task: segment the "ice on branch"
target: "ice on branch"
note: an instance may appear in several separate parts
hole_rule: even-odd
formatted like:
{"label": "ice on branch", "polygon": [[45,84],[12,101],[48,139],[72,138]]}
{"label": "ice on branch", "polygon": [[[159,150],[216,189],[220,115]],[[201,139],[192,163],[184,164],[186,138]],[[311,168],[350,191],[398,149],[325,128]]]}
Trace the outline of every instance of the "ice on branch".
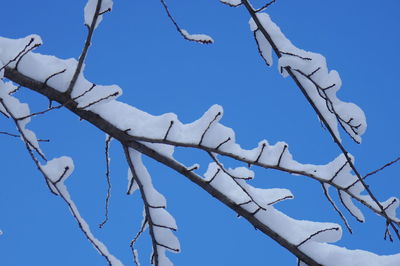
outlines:
{"label": "ice on branch", "polygon": [[[329,71],[327,66],[325,57],[319,54],[300,49],[293,45],[289,39],[282,33],[280,29],[270,18],[268,14],[264,13],[257,13],[257,17],[263,29],[263,32],[252,17],[249,22],[250,28],[254,33],[260,53],[269,66],[272,64],[272,46],[279,59],[278,67],[283,76],[294,75],[321,114],[327,122],[337,139],[340,140],[340,136],[338,128],[338,123],[356,142],[360,143],[362,134],[364,133],[367,127],[366,119],[363,111],[356,104],[341,101],[336,95],[342,84],[340,77],[337,71],[333,70]],[[291,74],[286,70],[291,69]]]}
{"label": "ice on branch", "polygon": [[85,26],[86,24],[89,28],[93,22],[94,17],[96,16],[96,11],[98,16],[97,19],[95,27],[96,28],[102,20],[102,14],[111,10],[113,6],[113,1],[111,0],[88,0],[88,1],[84,9],[84,14]]}

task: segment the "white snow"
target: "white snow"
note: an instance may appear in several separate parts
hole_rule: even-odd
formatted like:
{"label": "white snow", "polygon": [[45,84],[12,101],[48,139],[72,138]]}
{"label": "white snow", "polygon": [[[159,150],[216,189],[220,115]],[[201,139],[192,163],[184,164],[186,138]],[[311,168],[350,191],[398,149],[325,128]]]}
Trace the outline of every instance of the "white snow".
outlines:
{"label": "white snow", "polygon": [[141,191],[148,211],[143,212],[146,217],[148,224],[152,229],[158,254],[158,265],[164,266],[169,265],[173,265],[171,261],[166,256],[166,251],[176,252],[180,252],[180,244],[178,239],[173,233],[177,228],[176,222],[174,218],[166,209],[166,201],[163,195],[155,189],[152,183],[151,177],[144,164],[143,163],[141,153],[129,148],[129,158],[134,169],[130,171],[135,171],[135,175],[138,180],[137,182],[142,186],[143,191]]}
{"label": "white snow", "polygon": [[[111,10],[113,6],[113,1],[111,0],[88,0],[88,1],[84,9],[84,17],[85,25],[90,26],[92,24],[98,2],[101,1],[101,6],[99,10],[100,14],[106,11],[107,10]],[[99,15],[96,22],[95,28],[97,28],[97,27],[102,20],[102,16],[103,15]]]}
{"label": "white snow", "polygon": [[[165,139],[177,144],[193,146],[199,145],[211,148],[218,148],[219,151],[237,158],[246,159],[250,162],[255,162],[266,167],[280,167],[291,171],[304,172],[311,174],[322,180],[329,180],[344,163],[346,159],[340,156],[332,162],[324,166],[319,166],[308,164],[302,164],[294,160],[286,143],[281,142],[271,145],[265,140],[261,141],[256,148],[249,150],[242,149],[236,142],[235,131],[219,123],[223,116],[223,110],[221,106],[217,105],[212,106],[202,117],[192,123],[184,124],[180,122],[176,114],[168,113],[158,116],[151,115],[134,107],[116,100],[123,91],[116,85],[106,86],[94,85],[81,74],[74,89],[72,97],[74,97],[79,107],[89,110],[99,115],[113,125],[133,136],[149,140],[161,141]],[[42,82],[47,80],[47,84],[62,92],[67,89],[77,63],[75,59],[64,60],[49,56],[31,52],[24,56],[17,69],[26,75]],[[266,14],[260,14],[260,18],[264,24],[268,25],[273,39],[282,46],[305,57],[313,58],[321,66],[326,69],[325,59],[320,55],[303,51],[293,46],[280,31],[278,27],[272,22]],[[33,39],[32,43],[41,43],[40,37],[33,34],[25,38],[14,40],[0,37],[0,46],[3,50],[0,54],[0,59],[3,63],[12,60]],[[336,88],[331,88],[328,92],[329,97],[333,100],[338,113],[350,111],[357,116],[363,116],[362,111],[352,104],[341,102],[334,97]],[[358,179],[352,174],[349,166],[345,166],[333,180],[338,186],[346,187]],[[322,76],[322,69],[313,75],[318,83],[326,85],[336,80],[336,87],[340,86],[340,80],[336,71],[327,72]],[[158,143],[141,142],[163,155],[172,158],[175,146]],[[282,61],[294,67],[310,68],[308,61],[292,56],[282,56]],[[317,105],[324,111],[327,116],[333,116],[326,108],[325,103],[319,99],[311,85],[306,87],[315,97]],[[2,95],[10,101],[19,102],[10,96],[5,92],[16,88],[10,83],[4,83],[5,89]],[[21,116],[29,114],[29,107],[19,103],[16,111]],[[34,133],[25,129],[26,134],[34,147],[39,149]],[[348,197],[344,195],[346,207],[351,209],[353,213],[360,213]],[[361,197],[362,188],[357,184],[352,189],[352,193],[356,196]],[[371,205],[378,208],[368,196],[363,196]],[[389,208],[392,216],[398,204],[395,204]],[[29,118],[19,121],[24,129]],[[335,119],[328,119],[337,130]],[[300,75],[298,78],[306,83],[311,83]],[[254,22],[250,22],[251,28],[256,29]],[[15,68],[15,61],[8,65]],[[343,115],[343,119],[350,119],[350,116]],[[54,74],[66,69],[63,73],[55,75]],[[15,103],[9,108],[14,108]],[[363,217],[357,214],[358,218]]]}
{"label": "white snow", "polygon": [[257,45],[259,52],[262,57],[265,61],[268,66],[272,66],[273,62],[272,57],[272,48],[268,41],[264,36],[260,30],[256,30],[255,32],[254,30],[254,35]]}
{"label": "white snow", "polygon": [[[130,135],[142,139],[141,143],[153,149],[160,154],[173,159],[174,146],[161,143],[165,140],[179,146],[205,147],[211,149],[216,149],[223,154],[266,167],[277,168],[298,173],[304,172],[322,181],[330,180],[337,186],[346,187],[357,181],[343,155],[325,165],[302,164],[294,160],[286,143],[281,142],[271,145],[265,140],[259,142],[258,146],[250,150],[243,149],[237,144],[234,131],[220,123],[223,115],[223,108],[217,104],[209,108],[200,119],[187,124],[180,122],[176,114],[170,113],[154,116],[117,100],[123,91],[116,85],[104,86],[94,85],[85,79],[82,71],[77,81],[72,95],[79,107],[98,115],[114,126]],[[300,248],[325,266],[330,264],[333,258],[340,259],[340,265],[400,265],[400,255],[386,256],[378,256],[369,252],[356,250],[352,251],[328,244],[340,240],[342,233],[340,226],[332,223],[321,223],[294,219],[275,209],[273,204],[283,199],[294,198],[289,190],[277,188],[257,188],[247,184],[243,178],[254,178],[254,172],[244,167],[226,170],[227,174],[220,167],[214,162],[209,164],[203,179],[235,203],[250,211],[257,211],[254,217],[293,244],[301,244]],[[366,128],[364,112],[355,104],[343,102],[336,97],[336,92],[341,88],[341,79],[336,71],[328,71],[325,58],[321,55],[296,48],[282,33],[266,13],[261,13],[258,17],[282,53],[278,65],[284,77],[288,74],[284,67],[290,67],[336,135],[339,139],[338,120],[355,140],[359,141]],[[44,82],[60,92],[66,92],[77,64],[75,59],[60,59],[56,57],[30,52],[20,60],[23,51],[42,42],[38,35],[31,35],[25,38],[14,40],[0,37],[0,65],[14,68],[19,60],[18,70],[25,75],[39,81]],[[180,250],[180,244],[173,232],[177,227],[175,219],[166,210],[166,198],[154,188],[151,177],[143,163],[140,153],[131,149],[129,151],[136,176],[143,187],[143,195],[150,206],[149,215],[153,222],[153,231],[158,242],[175,250]],[[72,173],[74,166],[71,158],[63,156],[49,161],[39,167],[51,183],[52,187],[67,203],[89,240],[103,252],[113,265],[123,265],[120,261],[110,254],[105,245],[93,236],[88,225],[80,215],[63,182]],[[0,111],[19,117],[30,115],[29,107],[7,93],[16,88],[12,83],[0,80],[0,97],[4,103],[0,107]],[[354,196],[363,200],[377,210],[379,209],[369,196],[361,195],[364,189],[359,182],[350,188],[349,193],[341,192],[343,202],[350,212],[360,220],[364,220],[363,214],[353,203]],[[268,63],[272,65],[272,48],[251,19],[250,25],[252,31],[256,31],[256,36],[262,56]],[[17,122],[32,147],[42,154],[35,133],[25,128],[31,118],[27,118]],[[91,25],[97,3],[97,0],[89,0],[85,8],[85,24]],[[394,197],[382,203],[390,217],[398,220],[395,216],[399,201]],[[166,248],[157,245],[160,265],[173,265],[165,254]],[[205,35],[191,35],[182,29],[182,34],[195,40],[213,40]],[[100,12],[112,7],[112,0],[103,0]],[[241,3],[237,0],[223,0],[223,2],[234,5]],[[128,193],[138,189],[138,184],[134,183]],[[128,171],[128,184],[132,182],[133,174]],[[96,25],[102,20],[100,15]]]}
{"label": "white snow", "polygon": [[[294,75],[300,82],[307,94],[325,119],[337,138],[341,140],[338,128],[338,122],[342,125],[347,133],[357,142],[361,142],[361,135],[365,132],[367,125],[364,112],[355,104],[344,102],[338,99],[336,95],[342,84],[339,74],[336,70],[329,71],[327,66],[325,57],[319,54],[302,50],[292,44],[281,31],[279,27],[271,20],[268,14],[264,13],[257,13],[257,17],[262,25],[267,31],[270,37],[279,50],[280,55],[278,69],[285,78],[289,75],[285,68],[287,67],[291,69]],[[272,51],[271,46],[261,32],[253,19],[250,19],[250,29],[254,32],[259,49],[262,56],[266,61],[268,65],[272,65]]]}
{"label": "white snow", "polygon": [[74,169],[74,165],[72,160],[70,157],[62,156],[63,157],[55,158],[47,162],[46,165],[41,165],[41,169],[52,182],[63,182],[70,176]]}
{"label": "white snow", "polygon": [[133,176],[131,171],[128,167],[128,175],[127,173],[128,181],[127,194],[131,194],[135,192],[135,191],[139,189],[137,182],[134,179],[133,181]]}
{"label": "white snow", "polygon": [[341,247],[325,243],[321,243],[310,241],[303,245],[300,249],[305,252],[310,256],[315,259],[321,264],[327,266],[338,266],[336,265],[345,266],[396,266],[400,265],[400,254],[386,256],[382,255],[380,256],[376,254],[366,251],[362,250],[351,250]]}
{"label": "white snow", "polygon": [[241,0],[221,0],[219,1],[230,6],[237,6],[241,4],[242,3]]}
{"label": "white snow", "polygon": [[180,29],[180,31],[184,37],[188,40],[204,43],[212,43],[215,41],[209,35],[203,34],[191,34],[187,31],[184,29]]}
{"label": "white snow", "polygon": [[66,186],[63,182],[59,182],[55,185],[58,192],[67,203],[74,217],[79,224],[81,229],[92,244],[96,246],[96,249],[100,250],[101,252],[107,259],[111,264],[111,266],[123,266],[122,262],[115,257],[109,252],[107,247],[99,240],[95,237],[91,231],[89,226],[85,220],[81,216],[77,207],[71,198]]}

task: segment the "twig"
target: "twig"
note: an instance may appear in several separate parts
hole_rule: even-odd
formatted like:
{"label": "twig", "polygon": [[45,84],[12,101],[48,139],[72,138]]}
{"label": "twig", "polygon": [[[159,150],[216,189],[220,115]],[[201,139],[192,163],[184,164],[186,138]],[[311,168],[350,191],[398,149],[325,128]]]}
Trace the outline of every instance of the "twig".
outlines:
{"label": "twig", "polygon": [[102,4],[102,0],[97,0],[97,3],[92,22],[90,26],[88,26],[88,34],[81,54],[75,71],[67,90],[64,94],[71,95],[73,89],[75,85],[82,68],[84,62],[89,48],[91,44],[91,40],[97,23],[98,18],[100,14],[100,9]]}
{"label": "twig", "polygon": [[6,135],[14,137],[20,137],[20,135],[18,135],[6,132],[2,131],[0,131],[0,134]]}
{"label": "twig", "polygon": [[92,102],[88,104],[83,107],[80,107],[80,109],[85,109],[91,106],[100,102],[109,98],[114,97],[120,94],[119,93],[118,91],[116,92],[115,92],[107,96],[100,98],[95,101]]}
{"label": "twig", "polygon": [[171,119],[170,124],[164,137],[164,140],[166,140],[171,129],[174,123],[173,119],[172,121]]}
{"label": "twig", "polygon": [[108,216],[109,210],[109,202],[111,195],[111,191],[112,187],[110,177],[110,166],[109,149],[110,143],[112,139],[112,137],[108,135],[107,136],[105,143],[105,151],[106,167],[106,171],[105,176],[106,174],[107,188],[107,194],[105,202],[105,217],[103,221],[99,224],[99,228],[101,228],[105,225],[109,218],[109,214]]}
{"label": "twig", "polygon": [[209,124],[202,134],[200,140],[198,144],[199,146],[201,145],[205,135],[210,128],[211,126],[221,114],[221,112],[218,112],[213,119]]}
{"label": "twig", "polygon": [[255,9],[255,13],[256,11],[257,13],[262,11],[269,7],[271,5],[277,1],[275,0],[273,0],[267,3],[263,6],[256,10]]}
{"label": "twig", "polygon": [[174,25],[176,29],[182,37],[186,40],[200,43],[204,44],[208,44],[212,43],[212,40],[204,39],[199,39],[189,38],[191,37],[187,35],[189,34],[185,34],[184,31],[178,24],[170,12],[165,0],[160,0],[169,18]]}
{"label": "twig", "polygon": [[18,59],[15,66],[15,69],[18,70],[18,65],[19,67],[20,62],[25,55],[34,49],[40,46],[42,44],[36,44],[34,45],[27,50],[22,53],[22,54]]}
{"label": "twig", "polygon": [[29,41],[21,51],[12,59],[3,66],[0,68],[0,72],[4,69],[11,63],[17,60],[26,50],[33,42],[36,39],[32,38]]}
{"label": "twig", "polygon": [[237,179],[241,179],[243,178],[238,178],[234,176],[225,169],[223,165],[219,162],[215,155],[209,152],[208,153],[209,155],[222,171],[232,179],[236,184],[250,199],[258,208],[256,211],[257,213],[260,209],[262,210],[266,210],[266,208],[260,205],[253,197],[250,193],[243,185],[239,183]]}
{"label": "twig", "polygon": [[398,158],[390,162],[385,164],[385,165],[380,168],[373,171],[367,174],[362,178],[365,179],[369,176],[373,175],[379,172],[380,171],[384,170],[386,167],[390,166],[395,163],[399,161],[400,159],[400,157],[398,157]]}
{"label": "twig", "polygon": [[327,187],[326,189],[326,184],[325,184],[321,182],[321,183],[324,193],[325,196],[335,210],[337,212],[344,223],[346,227],[350,233],[351,234],[352,234],[352,230],[345,216],[344,215],[336,205],[335,203],[330,196]]}
{"label": "twig", "polygon": [[217,150],[224,144],[231,140],[231,137],[229,137],[224,141],[222,142],[214,149]]}
{"label": "twig", "polygon": [[329,231],[331,230],[335,230],[337,231],[341,228],[337,227],[331,227],[333,228],[328,228],[320,230],[312,234],[307,238],[298,244],[297,247],[299,247],[305,243],[306,242],[313,238],[315,236],[323,232]]}
{"label": "twig", "polygon": [[130,248],[131,248],[134,259],[135,264],[138,266],[140,265],[140,263],[134,248],[136,243],[139,238],[143,233],[145,230],[147,223],[147,217],[145,217],[143,221],[140,229],[136,235],[132,240],[130,244]]}

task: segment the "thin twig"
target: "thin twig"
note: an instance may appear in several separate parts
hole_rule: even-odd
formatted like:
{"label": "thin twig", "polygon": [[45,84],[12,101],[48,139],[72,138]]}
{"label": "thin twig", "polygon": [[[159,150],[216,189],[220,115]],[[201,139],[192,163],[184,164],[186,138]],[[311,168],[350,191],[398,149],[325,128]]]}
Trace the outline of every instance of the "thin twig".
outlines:
{"label": "thin twig", "polygon": [[131,248],[134,259],[135,264],[138,266],[140,265],[139,259],[138,259],[134,248],[136,243],[139,238],[143,233],[145,230],[147,223],[147,217],[145,217],[143,221],[140,229],[134,238],[131,240],[130,247]]}
{"label": "thin twig", "polygon": [[328,228],[320,230],[312,234],[307,238],[298,244],[297,247],[299,247],[305,243],[306,242],[313,238],[315,236],[323,232],[329,231],[331,230],[335,230],[337,231],[341,228],[337,227],[331,227],[333,228]]}
{"label": "thin twig", "polygon": [[20,135],[18,135],[6,132],[2,131],[0,131],[0,134],[6,135],[14,137],[20,137]]}
{"label": "thin twig", "polygon": [[18,59],[15,66],[15,69],[18,70],[18,65],[19,67],[20,62],[24,56],[34,49],[40,46],[41,44],[39,43],[37,44],[36,44],[31,47],[27,50],[22,53],[22,54]]}
{"label": "thin twig", "polygon": [[321,183],[324,193],[325,196],[335,210],[339,215],[346,227],[350,233],[351,234],[352,234],[352,230],[345,216],[344,215],[337,206],[330,196],[327,187],[326,189],[326,184],[325,184],[321,182]]}
{"label": "thin twig", "polygon": [[254,11],[258,13],[259,12],[263,11],[271,5],[277,1],[275,0],[273,0],[267,3],[263,6],[256,10]]}
{"label": "thin twig", "polygon": [[182,37],[186,40],[200,43],[204,44],[208,44],[212,43],[212,40],[208,40],[190,38],[187,34],[184,34],[184,30],[180,27],[170,12],[165,0],[160,0],[169,18],[174,25],[176,29]]}
{"label": "thin twig", "polygon": [[18,59],[26,50],[32,43],[35,39],[33,38],[31,38],[27,44],[25,46],[14,58],[9,61],[3,66],[0,68],[0,72],[4,69],[10,64]]}
{"label": "thin twig", "polygon": [[65,94],[70,95],[72,94],[72,91],[75,85],[82,68],[84,62],[89,48],[91,44],[91,40],[97,23],[98,18],[100,14],[100,9],[102,4],[102,0],[97,0],[97,3],[92,22],[90,26],[88,26],[88,32],[84,47],[80,56],[79,59],[76,69]]}
{"label": "thin twig", "polygon": [[106,169],[106,173],[105,173],[107,184],[107,194],[105,202],[105,217],[103,221],[99,224],[99,228],[101,228],[105,225],[109,218],[109,202],[111,195],[111,191],[112,187],[110,177],[110,166],[109,149],[112,138],[111,136],[107,135],[107,137],[105,143],[105,149]]}
{"label": "thin twig", "polygon": [[218,112],[213,119],[209,124],[202,134],[198,145],[200,146],[201,145],[205,135],[210,128],[213,123],[217,120],[218,116],[222,115],[221,114],[221,112]]}
{"label": "thin twig", "polygon": [[366,179],[369,176],[373,175],[379,172],[380,171],[384,170],[386,167],[390,166],[395,163],[399,161],[400,161],[400,157],[398,157],[398,158],[390,162],[385,164],[385,165],[380,168],[373,171],[367,174],[362,178]]}

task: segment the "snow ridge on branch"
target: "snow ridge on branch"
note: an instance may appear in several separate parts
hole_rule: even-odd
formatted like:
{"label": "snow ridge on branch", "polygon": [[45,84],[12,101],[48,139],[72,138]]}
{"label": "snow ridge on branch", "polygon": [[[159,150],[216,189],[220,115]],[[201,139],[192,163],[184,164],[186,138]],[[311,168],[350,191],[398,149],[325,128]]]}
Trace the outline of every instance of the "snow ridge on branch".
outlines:
{"label": "snow ridge on branch", "polygon": [[153,252],[151,258],[151,264],[158,266],[168,266],[173,265],[166,255],[166,251],[175,252],[175,253],[180,252],[180,245],[179,241],[173,233],[177,228],[175,220],[166,209],[166,200],[154,187],[152,183],[151,177],[142,161],[141,154],[137,151],[128,147],[124,147],[125,152],[131,172],[132,177],[135,181],[140,191],[144,205],[144,222],[142,228],[145,228],[146,224],[148,225],[153,247]]}
{"label": "snow ridge on branch", "polygon": [[[365,132],[367,125],[364,113],[357,105],[341,101],[336,95],[342,84],[339,74],[336,70],[328,71],[325,57],[319,54],[302,50],[293,45],[284,35],[276,24],[272,21],[267,13],[256,13],[257,17],[264,28],[268,29],[271,40],[276,46],[280,54],[278,68],[281,74],[285,77],[290,76],[285,68],[288,67],[293,70],[297,78],[305,89],[307,94],[318,108],[334,132],[334,133],[340,141],[340,135],[338,129],[338,122],[354,141],[360,144],[362,134]],[[270,41],[265,37],[256,24],[253,19],[250,19],[250,28],[254,33],[255,38],[260,54],[270,67],[272,64],[272,47]]]}
{"label": "snow ridge on branch", "polygon": [[209,35],[203,34],[191,34],[186,30],[180,27],[173,16],[172,15],[165,0],[161,0],[161,3],[164,8],[166,12],[168,17],[174,25],[176,29],[181,35],[186,40],[204,44],[210,44],[214,42],[214,40]]}

